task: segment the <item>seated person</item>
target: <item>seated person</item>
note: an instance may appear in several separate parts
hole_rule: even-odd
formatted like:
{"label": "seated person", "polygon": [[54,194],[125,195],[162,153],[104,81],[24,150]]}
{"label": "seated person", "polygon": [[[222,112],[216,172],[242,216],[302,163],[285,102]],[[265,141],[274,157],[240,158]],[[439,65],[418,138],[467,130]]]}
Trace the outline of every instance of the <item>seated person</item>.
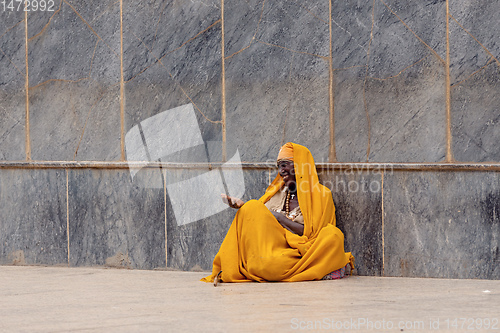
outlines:
{"label": "seated person", "polygon": [[212,274],[201,281],[218,283],[216,282],[277,281],[295,281],[320,280],[330,273],[342,269],[349,263],[353,269],[354,258],[350,253],[344,253],[344,235],[335,225],[335,208],[330,190],[319,183],[316,169],[312,155],[306,147],[292,143],[287,143],[280,150],[277,161],[279,173],[260,199],[247,202],[222,194],[222,198],[229,206],[239,209],[214,260]]}

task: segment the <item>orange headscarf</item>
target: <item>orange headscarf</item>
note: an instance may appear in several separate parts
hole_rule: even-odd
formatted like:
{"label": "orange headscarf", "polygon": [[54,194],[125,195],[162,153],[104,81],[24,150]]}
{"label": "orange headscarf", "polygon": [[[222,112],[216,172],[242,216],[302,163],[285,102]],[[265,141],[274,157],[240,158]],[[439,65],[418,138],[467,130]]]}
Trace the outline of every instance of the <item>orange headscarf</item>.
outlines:
{"label": "orange headscarf", "polygon": [[277,161],[284,160],[288,160],[293,161],[293,143],[289,142],[284,145],[281,148],[278,155]]}

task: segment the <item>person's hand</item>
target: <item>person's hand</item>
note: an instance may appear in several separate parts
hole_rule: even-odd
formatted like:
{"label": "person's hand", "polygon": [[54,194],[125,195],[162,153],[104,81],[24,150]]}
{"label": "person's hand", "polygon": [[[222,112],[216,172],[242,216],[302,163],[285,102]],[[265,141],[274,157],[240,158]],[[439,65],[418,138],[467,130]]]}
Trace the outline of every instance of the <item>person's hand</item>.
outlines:
{"label": "person's hand", "polygon": [[281,226],[286,229],[293,233],[297,234],[302,237],[304,230],[304,225],[303,225],[288,218],[283,214],[275,211],[271,211],[271,212]]}
{"label": "person's hand", "polygon": [[233,208],[237,209],[241,207],[245,202],[238,198],[231,197],[225,194],[221,194],[222,201],[226,204]]}

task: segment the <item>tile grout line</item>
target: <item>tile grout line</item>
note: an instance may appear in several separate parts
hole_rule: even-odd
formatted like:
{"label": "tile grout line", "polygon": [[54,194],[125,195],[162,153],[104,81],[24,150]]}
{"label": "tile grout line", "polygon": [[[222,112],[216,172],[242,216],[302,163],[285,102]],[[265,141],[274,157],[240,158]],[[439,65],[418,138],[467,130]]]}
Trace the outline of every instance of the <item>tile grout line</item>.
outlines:
{"label": "tile grout line", "polygon": [[123,58],[123,0],[120,0],[120,123],[121,121],[120,127],[121,161],[125,161],[125,148],[124,127],[124,112],[125,106],[124,85],[125,85],[124,81]]}
{"label": "tile grout line", "polygon": [[385,276],[385,239],[384,210],[384,172],[382,169],[381,174],[381,209],[382,229],[382,276]]}
{"label": "tile grout line", "polygon": [[333,84],[334,86],[333,73],[333,62],[332,39],[332,0],[329,0],[329,109],[330,131],[330,143],[329,158],[329,162],[336,162],[336,157],[335,134],[334,109],[334,91]]}
{"label": "tile grout line", "polygon": [[222,76],[221,81],[221,110],[222,116],[221,114],[222,134],[222,161],[225,162],[227,161],[226,140],[226,98],[225,91],[226,93],[225,80],[225,46],[224,23],[224,0],[221,0],[221,62],[221,67],[222,71],[221,76]]}
{"label": "tile grout line", "polygon": [[446,53],[445,76],[445,82],[446,88],[445,92],[446,96],[446,143],[446,162],[450,162],[454,161],[451,146],[452,137],[451,134],[451,94],[450,71],[450,43],[449,32],[450,34],[449,25],[449,16],[450,18],[449,9],[449,0],[446,0]]}
{"label": "tile grout line", "polygon": [[67,238],[67,243],[68,263],[68,267],[70,267],[70,238],[69,231],[70,233],[69,224],[69,171],[70,170],[66,169],[66,209],[67,213],[66,218]]}
{"label": "tile grout line", "polygon": [[26,102],[25,109],[25,146],[26,160],[29,161],[31,160],[30,131],[30,119],[29,96],[29,76],[28,63],[29,65],[28,56],[28,42],[29,44],[28,35],[28,14],[27,10],[24,11],[25,31],[25,70],[26,74],[25,79],[25,104]]}
{"label": "tile grout line", "polygon": [[167,200],[166,191],[167,193],[166,184],[166,169],[162,169],[163,175],[163,179],[164,199],[164,219],[165,239],[165,268],[168,268],[168,247],[167,228]]}
{"label": "tile grout line", "polygon": [[[143,168],[156,169],[160,168],[173,169],[204,169],[224,166],[228,168],[259,169],[272,170],[276,170],[276,164],[268,161],[256,162],[243,161],[239,162],[201,162],[185,163],[152,161],[90,161],[86,160],[76,161],[49,161],[45,160],[31,161],[12,161],[0,160],[0,169],[102,169],[111,170],[118,169]],[[424,172],[437,171],[441,172],[458,171],[481,172],[500,172],[500,162],[484,162],[470,163],[458,162],[448,163],[444,162],[435,162],[421,163],[415,162],[405,163],[383,162],[353,162],[349,163],[345,162],[338,162],[334,163],[324,162],[316,162],[316,169],[321,170],[355,171],[357,172],[378,170],[384,168],[400,172]]]}

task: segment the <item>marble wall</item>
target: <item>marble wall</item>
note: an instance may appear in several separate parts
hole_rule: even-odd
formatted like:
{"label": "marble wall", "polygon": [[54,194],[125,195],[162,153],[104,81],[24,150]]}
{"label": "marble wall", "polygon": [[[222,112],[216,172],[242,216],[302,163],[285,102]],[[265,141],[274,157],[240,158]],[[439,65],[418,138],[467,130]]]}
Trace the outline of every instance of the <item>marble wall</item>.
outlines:
{"label": "marble wall", "polygon": [[[217,162],[238,152],[242,161],[258,164],[274,160],[279,146],[289,140],[308,146],[317,162],[366,163],[455,163],[459,165],[500,162],[499,138],[500,46],[499,1],[489,0],[362,0],[286,1],[252,0],[241,1],[211,0],[138,1],[46,0],[24,12],[17,1],[0,2],[0,263],[99,265],[138,268],[208,269],[233,215],[230,209],[190,225],[176,225],[165,181],[167,169],[149,168],[133,179],[127,169],[111,166],[127,160],[126,134],[152,116],[182,105],[191,103],[203,141],[219,143],[208,154],[208,161]],[[495,204],[500,188],[497,171],[472,171],[377,170],[377,166],[351,172],[333,165],[322,172],[322,180],[332,186],[339,225],[346,235],[346,249],[356,252],[359,274],[373,275],[500,278],[497,268],[499,224]],[[246,198],[256,197],[263,191],[273,173],[264,166],[244,169]],[[59,167],[47,169],[36,167],[41,160],[56,163],[103,162],[107,168]],[[191,155],[196,163],[207,156],[199,151]],[[182,171],[175,169],[173,175],[181,177]],[[367,192],[348,187],[367,187]],[[8,163],[24,161],[14,168]]]}
{"label": "marble wall", "polygon": [[[65,169],[23,169],[1,168],[0,173],[0,264],[32,264],[82,266],[103,266],[125,268],[154,269],[210,270],[212,261],[235,214],[235,210],[229,208],[192,223],[180,225],[172,208],[170,193],[160,185],[165,182],[159,176],[185,174],[187,170],[143,169],[132,179],[128,169],[115,170],[82,168]],[[355,255],[357,273],[361,275],[499,279],[500,199],[500,180],[495,172],[443,171],[411,171],[393,170],[385,164],[379,168],[364,168],[322,169],[320,173],[321,182],[331,189],[336,207],[337,226],[345,233],[345,249]],[[275,169],[248,169],[244,170],[246,189],[243,200],[258,198],[275,174]],[[202,204],[194,203],[189,209],[201,209]]]}

